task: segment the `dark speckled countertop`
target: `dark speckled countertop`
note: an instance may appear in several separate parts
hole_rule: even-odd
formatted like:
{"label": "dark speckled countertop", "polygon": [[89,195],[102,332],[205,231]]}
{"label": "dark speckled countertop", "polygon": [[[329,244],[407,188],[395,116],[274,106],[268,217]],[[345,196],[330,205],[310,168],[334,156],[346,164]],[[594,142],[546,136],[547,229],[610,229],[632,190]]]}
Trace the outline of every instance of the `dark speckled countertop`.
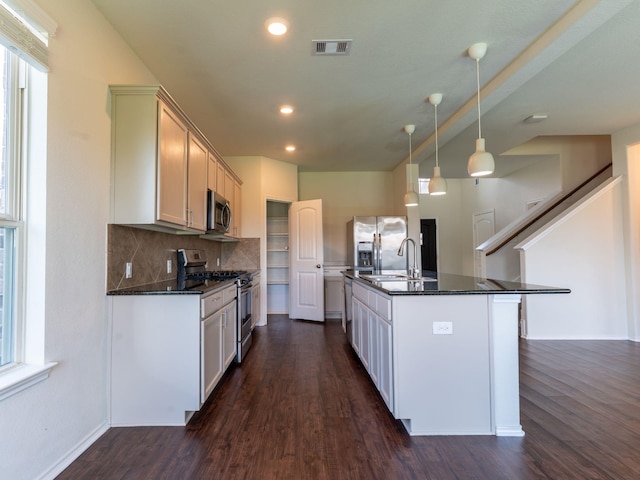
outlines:
{"label": "dark speckled countertop", "polygon": [[551,294],[570,293],[571,289],[565,288],[527,284],[516,282],[479,278],[460,275],[441,273],[435,275],[431,272],[423,272],[425,279],[420,281],[395,279],[391,280],[372,281],[365,278],[363,274],[352,270],[343,272],[346,276],[390,295],[466,295],[489,294]]}
{"label": "dark speckled countertop", "polygon": [[180,288],[176,279],[164,281],[121,289],[107,291],[107,295],[155,295],[178,294],[191,294],[198,295],[215,291],[234,284],[235,280],[231,279],[219,281],[207,281],[193,285],[186,285],[185,288]]}

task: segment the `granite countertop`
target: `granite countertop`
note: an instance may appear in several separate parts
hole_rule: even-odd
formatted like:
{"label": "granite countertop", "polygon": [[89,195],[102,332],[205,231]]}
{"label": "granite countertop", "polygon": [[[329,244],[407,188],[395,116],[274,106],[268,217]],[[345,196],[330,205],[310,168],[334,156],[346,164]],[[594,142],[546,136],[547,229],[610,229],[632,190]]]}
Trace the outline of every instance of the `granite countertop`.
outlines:
{"label": "granite countertop", "polygon": [[565,288],[527,284],[516,282],[479,278],[467,276],[443,273],[423,272],[424,280],[387,280],[373,281],[363,278],[363,274],[352,270],[343,271],[344,275],[390,295],[463,295],[486,294],[549,294],[570,293],[571,289]]}
{"label": "granite countertop", "polygon": [[190,284],[186,285],[181,289],[176,279],[164,281],[120,289],[107,291],[107,295],[115,296],[122,295],[145,295],[188,294],[199,295],[212,292],[234,284],[236,280],[232,279],[217,281],[212,281],[208,280],[197,284]]}

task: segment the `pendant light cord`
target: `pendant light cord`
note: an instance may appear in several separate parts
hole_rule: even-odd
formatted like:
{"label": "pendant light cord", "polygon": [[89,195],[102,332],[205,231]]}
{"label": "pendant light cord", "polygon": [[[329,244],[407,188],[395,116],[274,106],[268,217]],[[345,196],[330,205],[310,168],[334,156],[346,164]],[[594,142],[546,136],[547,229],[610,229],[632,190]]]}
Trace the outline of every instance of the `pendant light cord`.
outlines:
{"label": "pendant light cord", "polygon": [[436,151],[435,153],[436,167],[439,167],[438,156],[438,149],[439,151],[438,144],[438,119],[437,114],[438,106],[436,103],[435,108],[435,145]]}
{"label": "pendant light cord", "polygon": [[412,135],[413,134],[409,133],[409,141],[410,149],[409,153],[410,161],[410,189],[413,190],[412,170],[412,144],[411,139]]}
{"label": "pendant light cord", "polygon": [[480,60],[476,58],[477,74],[477,98],[478,120],[478,138],[482,138],[481,129],[481,123],[480,102],[480,91],[479,66]]}

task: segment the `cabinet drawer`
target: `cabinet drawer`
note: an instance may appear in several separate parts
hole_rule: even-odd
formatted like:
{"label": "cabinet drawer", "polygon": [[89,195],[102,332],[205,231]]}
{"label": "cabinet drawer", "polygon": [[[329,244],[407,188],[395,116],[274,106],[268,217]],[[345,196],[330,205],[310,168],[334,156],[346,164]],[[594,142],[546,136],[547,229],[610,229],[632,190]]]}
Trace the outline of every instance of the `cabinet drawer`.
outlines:
{"label": "cabinet drawer", "polygon": [[223,304],[226,304],[225,305],[237,297],[237,288],[235,284],[233,285],[225,288],[222,293],[223,293]]}
{"label": "cabinet drawer", "polygon": [[391,321],[391,299],[384,297],[380,295],[376,295],[376,302],[375,311],[382,317],[387,321]]}
{"label": "cabinet drawer", "polygon": [[237,294],[237,288],[235,284],[225,287],[224,289],[208,295],[201,299],[201,318],[206,318],[236,298]]}
{"label": "cabinet drawer", "polygon": [[209,316],[221,308],[225,304],[224,299],[223,291],[218,291],[207,296],[201,299],[201,318],[205,318]]}
{"label": "cabinet drawer", "polygon": [[368,304],[368,290],[366,289],[362,286],[357,283],[353,283],[352,292],[353,296],[354,296],[364,304]]}

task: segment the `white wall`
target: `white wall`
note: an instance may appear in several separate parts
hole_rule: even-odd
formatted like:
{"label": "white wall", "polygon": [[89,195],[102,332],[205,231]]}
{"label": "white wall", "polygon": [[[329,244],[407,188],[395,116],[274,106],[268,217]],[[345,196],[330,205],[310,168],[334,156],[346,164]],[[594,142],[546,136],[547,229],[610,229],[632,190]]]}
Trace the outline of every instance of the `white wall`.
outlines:
{"label": "white wall", "polygon": [[471,226],[471,218],[467,219],[464,211],[462,191],[465,183],[473,181],[469,179],[447,179],[447,194],[439,196],[420,195],[420,218],[435,219],[437,228],[438,256],[438,271],[445,273],[456,273],[460,274],[464,272],[464,260],[462,254],[465,249],[467,237],[466,229]]}
{"label": "white wall", "polygon": [[[390,172],[300,172],[299,179],[300,200],[322,199],[323,209],[324,259],[326,265],[346,265],[346,223],[355,215],[394,215],[399,213],[394,210],[394,198],[393,179]],[[400,201],[404,194],[404,190],[400,195]],[[399,214],[406,215],[406,210]]]}
{"label": "white wall", "polygon": [[560,161],[561,169],[561,190],[568,191],[575,187],[591,175],[611,162],[611,138],[607,135],[594,135],[590,136],[548,136],[538,137],[505,153],[505,155],[531,155],[535,156],[548,155],[557,156]]}
{"label": "white wall", "polygon": [[640,288],[640,224],[638,220],[640,216],[640,123],[615,133],[612,137],[613,175],[622,175],[624,180],[622,188],[622,205],[624,224],[624,249],[626,262],[627,302],[627,309],[629,338],[636,341],[640,341],[640,296],[636,294]]}
{"label": "white wall", "polygon": [[262,157],[227,157],[224,160],[240,178],[243,182],[241,188],[241,209],[242,207],[241,228],[242,236],[252,238],[258,238],[262,236],[263,232],[264,220],[261,207],[262,199],[262,188],[261,184],[262,176]]}
{"label": "white wall", "polygon": [[242,190],[242,213],[241,228],[243,237],[260,238],[260,268],[262,273],[260,286],[261,302],[261,318],[257,320],[257,325],[262,326],[267,325],[268,302],[269,298],[267,285],[266,200],[275,200],[290,203],[298,200],[298,173],[296,165],[260,156],[243,156],[241,157],[225,157],[225,161],[243,181]]}
{"label": "white wall", "polygon": [[74,456],[74,450],[105,428],[107,419],[105,279],[106,273],[106,226],[109,212],[110,130],[108,87],[109,83],[158,83],[90,2],[67,0],[38,0],[38,4],[58,23],[57,35],[49,42],[50,58],[46,187],[46,198],[40,200],[46,215],[46,229],[38,232],[44,242],[43,264],[34,267],[43,275],[44,301],[42,313],[45,317],[45,360],[58,362],[49,379],[0,402],[0,477],[14,480],[52,476]]}
{"label": "white wall", "polygon": [[526,283],[571,288],[571,294],[526,296],[526,337],[532,339],[627,339],[627,327],[625,266],[622,212],[622,180],[612,179],[562,214],[538,232],[515,247],[521,249],[521,268],[522,280]]}
{"label": "white wall", "polygon": [[[439,250],[439,269],[443,272],[470,275],[474,273],[473,256],[474,251],[472,221],[473,213],[495,208],[495,231],[499,231],[526,211],[526,203],[531,200],[548,197],[560,191],[571,189],[611,161],[610,140],[608,136],[573,137],[569,136],[540,137],[509,151],[505,155],[529,155],[536,160],[531,165],[502,178],[480,178],[477,183],[472,178],[447,179],[448,191],[446,195],[437,197],[421,196],[420,213],[421,218],[436,218],[438,226]],[[498,157],[496,161],[508,161],[508,157],[502,159]]]}

